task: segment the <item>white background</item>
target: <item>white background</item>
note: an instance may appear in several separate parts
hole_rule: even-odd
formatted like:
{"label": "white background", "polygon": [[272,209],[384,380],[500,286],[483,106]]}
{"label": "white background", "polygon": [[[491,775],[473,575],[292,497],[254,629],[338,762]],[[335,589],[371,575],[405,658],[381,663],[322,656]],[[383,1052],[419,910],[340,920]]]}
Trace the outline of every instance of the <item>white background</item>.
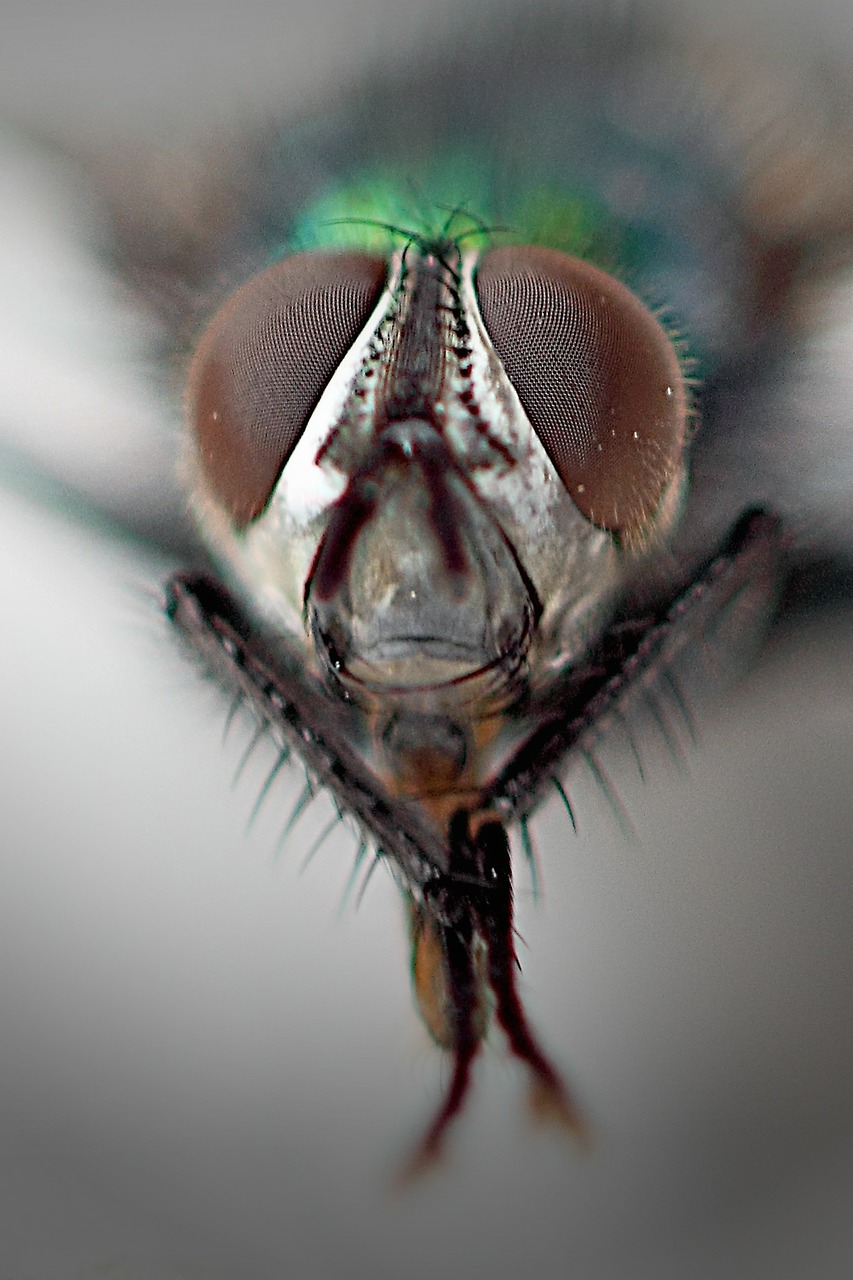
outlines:
{"label": "white background", "polygon": [[[853,1032],[853,706],[850,620],[839,615],[777,645],[723,711],[708,716],[682,770],[652,748],[649,781],[641,786],[626,761],[611,761],[639,839],[626,841],[587,779],[576,780],[582,834],[575,839],[558,804],[536,824],[545,890],[538,906],[518,872],[524,991],[538,1029],[582,1096],[598,1135],[588,1157],[526,1123],[522,1081],[495,1041],[478,1066],[473,1104],[454,1133],[449,1161],[437,1175],[403,1196],[388,1189],[395,1167],[435,1102],[443,1067],[411,1010],[403,925],[394,887],[380,870],[358,907],[342,905],[353,841],[338,831],[301,874],[303,852],[326,818],[319,803],[278,858],[273,851],[299,781],[280,782],[251,833],[244,826],[271,758],[263,747],[231,788],[249,729],[238,721],[222,747],[226,701],[176,654],[149,594],[171,567],[115,546],[9,485],[0,495],[0,1280],[256,1280],[457,1275],[604,1278],[845,1277],[853,1273]],[[432,24],[462,20],[450,3],[317,0],[307,10],[246,0],[241,5],[7,5],[0,65],[0,113],[80,139],[115,139],[223,119],[262,103],[305,101],[335,79],[436,37]],[[58,339],[76,331],[43,280],[45,224],[68,210],[31,172],[6,170],[17,184],[2,196],[18,223],[3,226],[4,432],[73,455],[78,431],[88,466],[100,465],[86,432],[125,431],[152,407],[115,409],[135,389],[109,377],[110,399],[96,405],[101,351],[118,341],[106,301],[89,302],[69,257],[48,264],[84,335],[65,363]],[[787,35],[798,60],[819,34],[853,64],[853,31],[842,0],[826,0],[799,21],[794,4],[751,5],[749,20]],[[724,25],[736,6],[717,5],[713,21]]]}

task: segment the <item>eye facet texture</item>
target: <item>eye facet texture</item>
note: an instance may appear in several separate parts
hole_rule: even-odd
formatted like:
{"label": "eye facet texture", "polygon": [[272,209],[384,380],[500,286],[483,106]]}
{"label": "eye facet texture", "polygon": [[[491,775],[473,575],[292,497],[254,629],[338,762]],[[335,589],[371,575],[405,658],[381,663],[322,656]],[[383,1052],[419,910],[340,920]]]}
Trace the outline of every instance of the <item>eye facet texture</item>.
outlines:
{"label": "eye facet texture", "polygon": [[227,509],[236,527],[244,527],[264,510],[283,468],[328,382],[367,322],[386,281],[386,260],[365,254],[306,253],[289,257],[252,278],[220,309],[201,338],[189,374],[189,412],[202,474],[216,499]]}
{"label": "eye facet texture", "polygon": [[647,530],[673,477],[679,472],[688,419],[687,396],[677,354],[662,325],[624,285],[589,263],[545,247],[518,246],[488,250],[479,264],[475,285],[484,326],[528,417],[561,480],[583,515],[596,525],[635,541]]}

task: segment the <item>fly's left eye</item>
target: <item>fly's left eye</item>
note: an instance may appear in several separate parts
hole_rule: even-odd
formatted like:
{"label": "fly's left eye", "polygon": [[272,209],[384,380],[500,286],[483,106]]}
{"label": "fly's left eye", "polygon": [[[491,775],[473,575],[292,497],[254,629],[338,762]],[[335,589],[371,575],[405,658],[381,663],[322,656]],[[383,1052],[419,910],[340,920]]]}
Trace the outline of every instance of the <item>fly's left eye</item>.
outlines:
{"label": "fly's left eye", "polygon": [[524,246],[493,249],[482,256],[475,281],[484,326],[528,417],[561,480],[582,514],[595,524],[633,542],[642,541],[680,468],[689,415],[684,380],[675,348],[660,323],[627,287],[589,263],[548,248]]}
{"label": "fly's left eye", "polygon": [[243,527],[263,512],[283,468],[328,382],[367,322],[386,282],[386,259],[369,255],[305,253],[287,258],[252,278],[220,309],[201,338],[189,375],[188,409],[201,472],[211,492],[238,527]]}

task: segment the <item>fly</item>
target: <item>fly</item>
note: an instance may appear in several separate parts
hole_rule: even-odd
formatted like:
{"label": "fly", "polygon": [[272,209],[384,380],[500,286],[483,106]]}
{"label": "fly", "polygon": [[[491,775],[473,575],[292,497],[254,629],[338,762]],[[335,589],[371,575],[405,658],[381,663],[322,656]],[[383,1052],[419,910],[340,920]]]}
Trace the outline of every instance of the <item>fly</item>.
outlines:
{"label": "fly", "polygon": [[411,919],[414,987],[424,1022],[454,1062],[447,1091],[416,1156],[416,1167],[439,1155],[448,1125],[462,1106],[491,1011],[529,1076],[533,1106],[582,1136],[581,1113],[528,1023],[517,988],[509,832],[559,780],[567,755],[591,748],[598,721],[614,713],[718,613],[772,588],[779,543],[777,520],[750,512],[695,580],[648,615],[612,624],[615,601],[677,521],[684,487],[690,398],[679,355],[664,327],[620,282],[577,257],[528,244],[466,253],[458,240],[411,237],[390,257],[343,252],[294,254],[260,273],[228,300],[200,339],[189,374],[190,468],[195,474],[196,505],[237,585],[233,596],[208,576],[180,575],[169,584],[168,614],[225,684],[234,689],[360,825],[399,878]]}
{"label": "fly", "polygon": [[[735,181],[730,160],[742,122],[727,114],[712,74],[699,83],[686,71],[683,51],[651,28],[615,20],[496,41],[361,93],[336,115],[265,135],[215,178],[214,220],[196,242],[167,234],[169,218],[140,229],[119,200],[116,225],[129,246],[125,259],[187,344],[185,480],[216,572],[177,574],[166,587],[167,614],[207,666],[305,767],[310,786],[325,786],[399,883],[410,925],[415,999],[428,1030],[453,1061],[448,1086],[412,1160],[416,1169],[436,1158],[469,1090],[475,1059],[493,1019],[528,1076],[532,1105],[583,1139],[584,1113],[529,1022],[518,991],[510,840],[548,795],[562,794],[568,765],[582,757],[607,787],[596,756],[601,738],[668,687],[672,697],[710,651],[725,666],[767,617],[786,574],[809,561],[783,519],[789,505],[777,464],[745,469],[741,419],[802,329],[809,294],[850,261],[853,184],[833,173],[824,201],[802,202],[770,179],[777,155],[757,155]],[[720,135],[706,136],[712,99]]]}
{"label": "fly", "polygon": [[[198,519],[233,590],[206,576],[180,575],[168,587],[168,614],[216,673],[354,818],[400,882],[411,923],[413,985],[423,1021],[454,1063],[445,1094],[413,1160],[415,1169],[437,1157],[468,1092],[474,1060],[493,1016],[529,1077],[532,1106],[583,1137],[582,1112],[528,1022],[518,990],[509,832],[557,785],[573,753],[593,753],[598,728],[671,665],[674,651],[707,635],[717,614],[760,612],[774,589],[780,539],[777,520],[760,510],[745,515],[718,553],[638,615],[618,610],[652,558],[667,554],[684,508],[693,406],[684,343],[615,275],[570,251],[573,229],[552,218],[547,239],[536,219],[515,212],[490,229],[501,209],[464,203],[462,191],[423,195],[427,225],[409,229],[390,220],[405,196],[391,170],[374,217],[346,215],[348,191],[341,191],[338,217],[300,210],[319,243],[280,256],[227,298],[197,340],[188,375],[189,443],[185,463]],[[564,200],[582,208],[583,196],[570,188]],[[607,236],[620,243],[626,230],[615,225]]]}

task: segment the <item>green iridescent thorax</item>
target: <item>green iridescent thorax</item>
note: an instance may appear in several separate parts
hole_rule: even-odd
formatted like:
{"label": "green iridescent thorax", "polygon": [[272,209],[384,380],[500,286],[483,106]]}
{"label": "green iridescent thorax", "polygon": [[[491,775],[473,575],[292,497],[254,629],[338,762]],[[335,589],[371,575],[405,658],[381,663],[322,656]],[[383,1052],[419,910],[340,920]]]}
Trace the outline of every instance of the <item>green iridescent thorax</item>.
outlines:
{"label": "green iridescent thorax", "polygon": [[390,253],[413,238],[439,243],[451,237],[469,247],[515,243],[549,246],[583,258],[619,275],[630,271],[636,248],[627,227],[620,227],[593,191],[554,183],[512,191],[504,189],[471,152],[453,150],[419,168],[417,181],[394,167],[373,167],[331,186],[305,208],[295,222],[287,245],[277,247],[288,252],[341,248]]}

